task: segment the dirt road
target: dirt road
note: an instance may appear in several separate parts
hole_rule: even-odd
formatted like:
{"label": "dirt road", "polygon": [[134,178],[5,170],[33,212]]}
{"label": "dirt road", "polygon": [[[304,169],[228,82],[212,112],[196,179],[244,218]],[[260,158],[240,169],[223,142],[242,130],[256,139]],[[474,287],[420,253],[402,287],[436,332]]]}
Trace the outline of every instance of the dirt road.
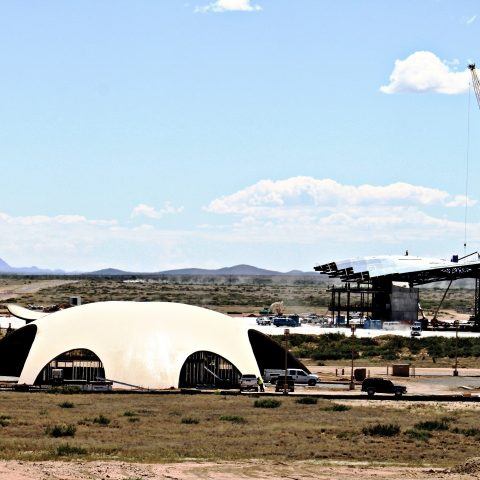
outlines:
{"label": "dirt road", "polygon": [[76,283],[76,280],[60,280],[57,279],[53,280],[34,280],[30,283],[26,283],[24,282],[16,284],[0,285],[0,301],[3,301],[12,298],[31,293],[34,293],[45,288],[50,288],[72,283]]}
{"label": "dirt road", "polygon": [[102,479],[117,480],[162,479],[185,480],[201,479],[222,480],[251,479],[267,479],[271,480],[284,479],[304,480],[311,479],[359,480],[358,478],[374,478],[378,480],[411,480],[435,480],[439,479],[458,480],[479,478],[475,472],[452,473],[439,469],[383,466],[349,465],[328,465],[306,462],[273,462],[255,461],[233,462],[193,462],[162,464],[139,464],[119,462],[83,462],[79,461],[65,462],[31,462],[5,461],[0,463],[0,480],[98,480]]}

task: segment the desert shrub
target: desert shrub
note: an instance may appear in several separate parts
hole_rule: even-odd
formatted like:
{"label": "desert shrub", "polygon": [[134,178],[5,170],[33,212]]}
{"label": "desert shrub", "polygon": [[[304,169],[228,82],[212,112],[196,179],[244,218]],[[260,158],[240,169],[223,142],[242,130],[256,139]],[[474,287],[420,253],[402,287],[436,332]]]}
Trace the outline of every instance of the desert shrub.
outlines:
{"label": "desert shrub", "polygon": [[79,386],[71,385],[65,385],[67,386],[53,387],[48,390],[48,393],[55,394],[77,394],[82,392],[81,388]]}
{"label": "desert shrub", "polygon": [[123,412],[123,416],[130,417],[134,417],[138,415],[136,412],[132,411],[128,411],[130,410]]}
{"label": "desert shrub", "polygon": [[132,423],[139,422],[140,422],[140,419],[137,417],[128,417],[128,421]]}
{"label": "desert shrub", "polygon": [[476,428],[461,429],[456,427],[450,431],[453,431],[451,432],[457,434],[461,434],[467,437],[480,437],[480,429]]}
{"label": "desert shrub", "polygon": [[111,420],[107,417],[102,414],[93,419],[93,423],[99,424],[105,426],[109,424],[110,424]]}
{"label": "desert shrub", "polygon": [[410,438],[415,440],[426,441],[430,438],[431,438],[431,434],[429,432],[422,430],[410,429],[405,432],[405,434],[409,436]]}
{"label": "desert shrub", "polygon": [[390,437],[398,435],[400,432],[400,426],[396,424],[377,424],[362,428],[363,435]]}
{"label": "desert shrub", "polygon": [[296,401],[297,404],[304,404],[308,405],[317,404],[317,398],[311,397],[301,397],[303,398],[298,398]]}
{"label": "desert shrub", "polygon": [[[425,349],[430,357],[448,357],[453,358],[455,354],[455,338],[431,337],[410,339],[392,335],[386,335],[381,337],[371,338],[355,338],[355,357],[359,356],[363,358],[378,357],[388,360],[393,360],[399,357],[399,352],[405,351],[407,356],[417,355],[421,350]],[[317,338],[313,335],[291,334],[290,339],[292,351],[297,357],[310,358],[317,361],[330,360],[351,359],[352,338],[341,333],[331,333],[333,334],[322,335]],[[459,338],[458,343],[458,353],[460,357],[480,357],[480,338]],[[282,344],[283,336],[273,336],[272,338]]]}
{"label": "desert shrub", "polygon": [[72,402],[67,401],[60,403],[58,406],[62,408],[74,408],[74,403]]}
{"label": "desert shrub", "polygon": [[201,422],[197,419],[192,417],[185,417],[181,419],[181,423],[184,424],[198,424]]}
{"label": "desert shrub", "polygon": [[87,454],[87,450],[84,448],[76,446],[70,446],[69,443],[58,446],[56,452],[57,456],[83,455]]}
{"label": "desert shrub", "polygon": [[222,415],[220,418],[221,421],[229,421],[229,422],[241,424],[246,423],[246,421],[244,417],[235,415]]}
{"label": "desert shrub", "polygon": [[0,425],[1,427],[5,427],[9,425],[10,423],[11,417],[7,415],[0,415]]}
{"label": "desert shrub", "polygon": [[255,408],[277,408],[281,405],[281,401],[273,399],[257,399],[259,400],[255,400],[254,405]]}
{"label": "desert shrub", "polygon": [[323,410],[327,411],[331,411],[340,412],[347,411],[351,410],[351,407],[346,405],[340,404],[334,404],[330,406],[328,406]]}
{"label": "desert shrub", "polygon": [[67,437],[67,436],[71,437],[75,436],[76,430],[76,426],[72,424],[60,424],[52,426],[48,426],[45,431],[46,434],[52,437],[58,438],[59,437]]}
{"label": "desert shrub", "polygon": [[431,420],[420,422],[414,425],[414,428],[418,430],[435,431],[444,431],[449,429],[449,425],[447,421],[444,419],[440,419],[442,420]]}

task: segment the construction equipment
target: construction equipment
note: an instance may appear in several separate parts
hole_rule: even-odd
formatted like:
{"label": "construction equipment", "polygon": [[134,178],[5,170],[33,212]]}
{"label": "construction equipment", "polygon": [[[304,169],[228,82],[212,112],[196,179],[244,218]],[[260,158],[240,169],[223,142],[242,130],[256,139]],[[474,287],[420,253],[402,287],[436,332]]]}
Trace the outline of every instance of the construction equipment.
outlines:
{"label": "construction equipment", "polygon": [[272,314],[277,315],[283,315],[285,311],[284,303],[283,301],[279,301],[271,304],[269,309]]}
{"label": "construction equipment", "polygon": [[469,70],[470,69],[472,77],[472,83],[475,93],[477,101],[479,107],[480,109],[480,81],[477,72],[476,65],[473,63],[468,65]]}

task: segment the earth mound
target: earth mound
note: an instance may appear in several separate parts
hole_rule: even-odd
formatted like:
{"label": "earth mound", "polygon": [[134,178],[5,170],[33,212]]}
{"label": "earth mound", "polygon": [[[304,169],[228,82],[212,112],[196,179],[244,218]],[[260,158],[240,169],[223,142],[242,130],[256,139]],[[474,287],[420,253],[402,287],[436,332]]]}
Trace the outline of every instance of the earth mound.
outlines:
{"label": "earth mound", "polygon": [[453,473],[474,474],[480,474],[480,457],[473,457],[458,465],[449,470]]}

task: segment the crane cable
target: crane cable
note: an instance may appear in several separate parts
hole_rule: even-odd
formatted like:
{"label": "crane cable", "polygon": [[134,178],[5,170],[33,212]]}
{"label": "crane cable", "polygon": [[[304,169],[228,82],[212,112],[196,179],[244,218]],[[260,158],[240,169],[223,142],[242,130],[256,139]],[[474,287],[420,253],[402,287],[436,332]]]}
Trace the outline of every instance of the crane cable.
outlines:
{"label": "crane cable", "polygon": [[466,256],[467,242],[467,225],[468,203],[469,170],[470,139],[470,121],[471,99],[471,95],[472,85],[474,90],[478,106],[480,107],[480,81],[477,74],[476,67],[475,63],[470,63],[468,67],[471,73],[472,79],[471,83],[469,83],[468,106],[467,121],[467,141],[466,164],[465,196],[465,203],[464,226],[464,250]]}
{"label": "crane cable", "polygon": [[471,88],[471,83],[469,83],[468,101],[467,116],[467,138],[466,161],[466,166],[465,189],[465,201],[464,224],[464,255],[466,255],[467,245],[467,226],[468,204],[468,197],[469,175],[469,164],[470,142],[470,122]]}

